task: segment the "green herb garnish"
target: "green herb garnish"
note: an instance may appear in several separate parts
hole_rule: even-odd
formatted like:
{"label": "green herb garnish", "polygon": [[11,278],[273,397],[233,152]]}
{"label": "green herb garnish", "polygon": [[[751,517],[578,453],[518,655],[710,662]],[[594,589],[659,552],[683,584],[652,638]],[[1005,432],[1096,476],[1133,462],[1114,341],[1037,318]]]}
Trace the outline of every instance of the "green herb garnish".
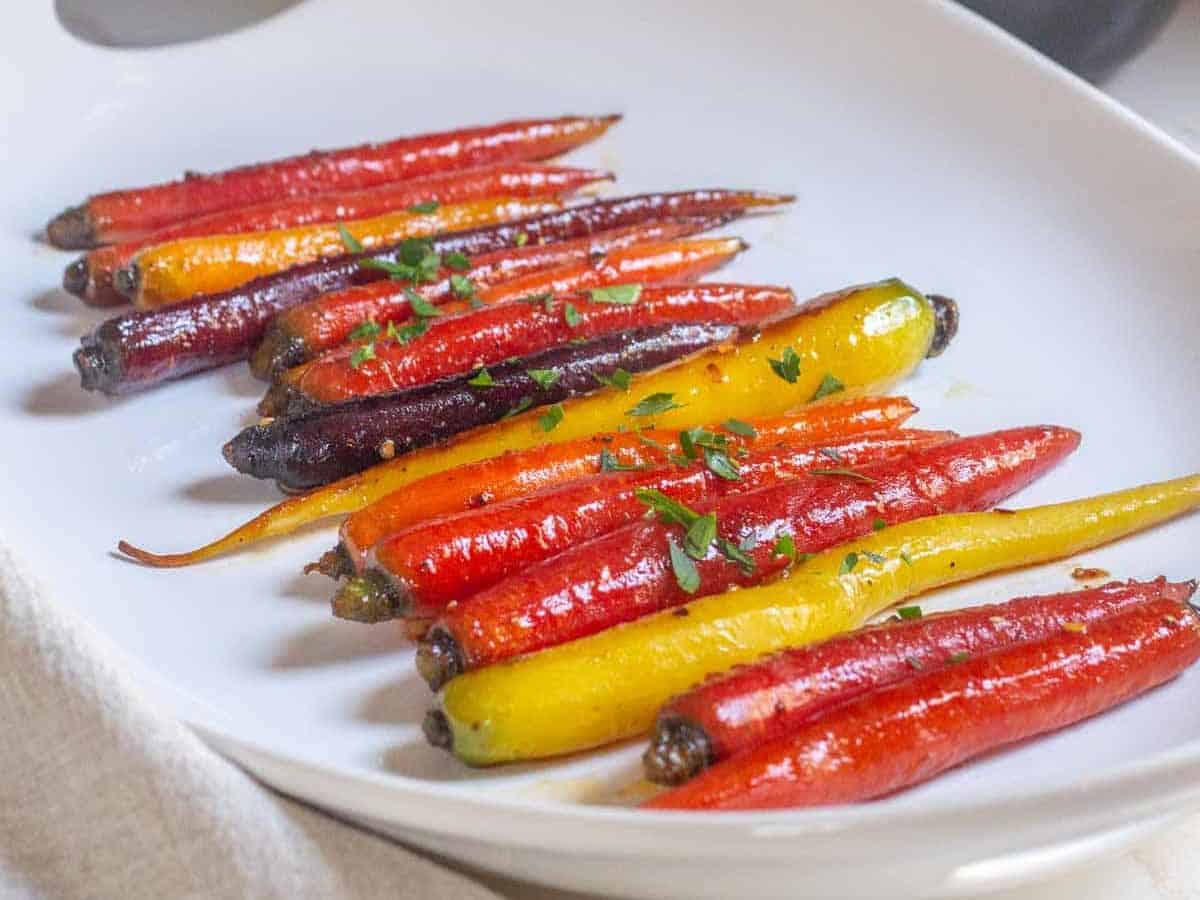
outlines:
{"label": "green herb garnish", "polygon": [[678,524],[687,529],[699,518],[699,514],[657,490],[647,488],[638,490],[634,493],[637,499],[658,515],[660,520],[668,524]]}
{"label": "green herb garnish", "polygon": [[913,565],[912,559],[907,553],[901,552],[899,555],[899,557],[903,563],[910,567]]}
{"label": "green herb garnish", "polygon": [[778,377],[791,384],[795,384],[800,373],[800,357],[791,346],[784,348],[782,359],[768,359],[770,367]]}
{"label": "green herb garnish", "polygon": [[467,384],[473,387],[490,387],[494,386],[494,380],[489,371],[485,368],[481,368],[474,376],[467,381]]}
{"label": "green herb garnish", "polygon": [[354,350],[350,357],[349,362],[351,369],[357,369],[366,361],[376,358],[374,341],[363,345]]}
{"label": "green herb garnish", "polygon": [[528,242],[529,238],[528,234],[522,231],[515,236],[514,242],[516,247],[524,247]]}
{"label": "green herb garnish", "polygon": [[969,659],[970,655],[967,651],[959,651],[949,655],[947,662],[952,665],[956,665],[965,662]]}
{"label": "green herb garnish", "polygon": [[406,344],[423,335],[429,330],[429,325],[426,319],[419,318],[399,328],[393,322],[389,322],[386,333],[387,337],[402,344]]}
{"label": "green herb garnish", "polygon": [[597,303],[619,305],[630,305],[635,304],[643,289],[641,284],[623,284],[606,287],[589,289],[588,293],[592,302]]}
{"label": "green herb garnish", "polygon": [[632,374],[623,368],[618,368],[610,375],[604,375],[597,373],[593,373],[593,376],[599,383],[621,391],[628,391],[632,380]]}
{"label": "green herb garnish", "polygon": [[830,373],[826,373],[810,400],[815,401],[830,395],[841,392],[845,390],[845,385],[838,379]]}
{"label": "green herb garnish", "polygon": [[757,430],[750,424],[741,420],[730,418],[723,423],[723,427],[732,433],[740,435],[749,438],[757,438]]}
{"label": "green herb garnish", "polygon": [[687,530],[684,540],[684,548],[688,555],[695,559],[703,559],[707,554],[709,548],[716,537],[717,522],[715,513],[711,512],[696,518]]}
{"label": "green herb garnish", "polygon": [[560,379],[561,373],[555,370],[549,369],[530,369],[525,372],[530,378],[534,380],[541,389],[547,390],[553,387]]}
{"label": "green herb garnish", "polygon": [[784,534],[779,537],[772,549],[772,556],[782,556],[794,560],[796,556],[796,547],[792,535],[788,534]]}
{"label": "green herb garnish", "polygon": [[868,551],[863,551],[861,555],[877,565],[885,564],[886,558],[880,554]]}
{"label": "green herb garnish", "polygon": [[543,432],[548,432],[554,430],[562,421],[565,415],[564,410],[561,404],[554,404],[538,417],[538,422]]}
{"label": "green herb garnish", "polygon": [[347,335],[349,341],[372,340],[378,336],[382,330],[380,325],[372,319],[367,319],[361,323]]}
{"label": "green herb garnish", "polygon": [[672,536],[668,536],[669,555],[675,579],[681,590],[689,594],[693,594],[700,588],[700,580],[699,573],[693,561]]}
{"label": "green herb garnish", "polygon": [[751,574],[755,568],[754,560],[740,549],[738,545],[724,538],[717,538],[716,543],[719,550],[726,559],[733,563],[737,564],[744,574]]}
{"label": "green herb garnish", "polygon": [[580,317],[576,308],[571,302],[566,302],[563,307],[563,312],[564,320],[568,326],[574,328],[580,323]]}
{"label": "green herb garnish", "polygon": [[850,552],[844,557],[839,570],[839,574],[843,575],[851,573],[858,564],[858,554],[854,552]]}
{"label": "green herb garnish", "polygon": [[438,201],[431,200],[412,205],[408,208],[408,212],[416,214],[428,214],[436,211],[440,205]]}
{"label": "green herb garnish", "polygon": [[501,419],[506,419],[520,414],[527,410],[533,405],[533,401],[531,397],[522,397],[517,404],[503,415]]}
{"label": "green herb garnish", "polygon": [[881,518],[875,518],[872,524],[873,531],[878,532],[883,530],[888,526],[885,520]]}
{"label": "green herb garnish", "polygon": [[901,620],[913,620],[922,618],[923,614],[922,608],[918,605],[900,607],[895,611]]}
{"label": "green herb garnish", "polygon": [[465,299],[473,297],[475,292],[475,286],[472,280],[465,276],[457,274],[451,274],[449,280],[452,293],[457,297],[461,299]]}
{"label": "green herb garnish", "polygon": [[632,408],[626,411],[626,415],[642,417],[657,415],[671,410],[683,408],[683,405],[674,402],[674,393],[653,393],[644,398]]}
{"label": "green herb garnish", "polygon": [[442,262],[448,267],[457,271],[467,271],[471,266],[469,258],[464,254],[458,251],[452,251],[444,255]]}
{"label": "green herb garnish", "polygon": [[354,237],[342,223],[338,223],[337,228],[344,246],[350,253],[360,253],[364,252],[364,246],[358,239]]}
{"label": "green herb garnish", "polygon": [[704,447],[703,452],[705,464],[708,469],[720,478],[730,481],[738,481],[741,477],[736,465],[724,450],[715,449]]}
{"label": "green herb garnish", "polygon": [[634,465],[621,463],[613,453],[607,449],[602,449],[600,453],[599,462],[600,468],[602,472],[611,472],[638,471],[652,468],[651,464],[642,464]]}
{"label": "green herb garnish", "polygon": [[417,316],[421,318],[429,318],[441,316],[442,314],[435,306],[411,288],[405,288],[404,293],[409,302],[413,312]]}

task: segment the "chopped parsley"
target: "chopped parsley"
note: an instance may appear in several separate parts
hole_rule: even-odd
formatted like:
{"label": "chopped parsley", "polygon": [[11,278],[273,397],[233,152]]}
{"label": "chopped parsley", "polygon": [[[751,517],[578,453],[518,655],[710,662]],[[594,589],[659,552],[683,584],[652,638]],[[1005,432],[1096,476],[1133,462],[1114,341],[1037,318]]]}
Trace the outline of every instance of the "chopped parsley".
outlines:
{"label": "chopped parsley", "polygon": [[376,357],[374,341],[363,345],[354,350],[350,357],[349,362],[350,368],[357,370],[365,361],[377,358]]}
{"label": "chopped parsley", "polygon": [[833,394],[841,392],[845,390],[845,385],[838,379],[830,373],[826,373],[816,390],[812,396],[810,401],[816,401]]}
{"label": "chopped parsley", "polygon": [[674,394],[658,392],[647,396],[633,407],[626,411],[627,415],[640,417],[653,416],[672,410],[683,408],[683,405],[674,402]]}
{"label": "chopped parsley", "polygon": [[711,512],[696,518],[687,530],[684,540],[684,548],[688,555],[696,559],[703,559],[716,537],[717,522],[715,513]]}
{"label": "chopped parsley", "polygon": [[750,424],[741,420],[730,418],[723,423],[723,427],[732,433],[749,438],[757,438],[757,430]]}
{"label": "chopped parsley", "polygon": [[956,665],[965,662],[969,659],[970,655],[967,651],[959,651],[949,655],[947,662],[952,665]]}
{"label": "chopped parsley", "polygon": [[346,336],[350,341],[373,340],[380,334],[382,330],[380,325],[372,319],[367,319],[361,323]]}
{"label": "chopped parsley", "polygon": [[414,314],[421,318],[429,318],[441,316],[441,312],[431,303],[411,288],[405,288],[404,293],[409,302]]}
{"label": "chopped parsley", "polygon": [[561,373],[555,370],[549,369],[530,369],[525,372],[542,390],[548,390],[554,386],[560,379]]}
{"label": "chopped parsley", "polygon": [[467,384],[473,387],[492,387],[495,383],[493,378],[489,371],[485,368],[481,368],[474,376],[467,381]]}
{"label": "chopped parsley", "polygon": [[565,415],[564,410],[561,404],[554,404],[538,417],[538,422],[543,432],[548,432],[554,430],[562,421]]}
{"label": "chopped parsley", "polygon": [[475,286],[473,281],[468,277],[458,274],[450,274],[449,280],[452,293],[457,297],[461,299],[467,299],[473,297],[475,292]]}
{"label": "chopped parsley", "polygon": [[549,292],[541,292],[520,296],[515,302],[520,302],[544,306],[553,300],[553,294]]}
{"label": "chopped parsley", "polygon": [[364,252],[364,247],[360,241],[352,235],[346,227],[342,223],[338,223],[337,228],[344,246],[350,253],[360,253]]}
{"label": "chopped parsley", "polygon": [[923,609],[918,605],[912,605],[897,608],[896,612],[900,619],[905,620],[913,620],[923,618]]}
{"label": "chopped parsley", "polygon": [[442,262],[448,267],[456,271],[465,271],[471,268],[471,264],[469,258],[464,254],[458,251],[451,251],[443,256]]}
{"label": "chopped parsley", "polygon": [[570,327],[574,328],[579,325],[580,319],[579,314],[575,306],[570,302],[566,302],[563,307],[563,314],[565,323]]}
{"label": "chopped parsley", "polygon": [[681,590],[689,594],[693,594],[700,588],[700,577],[695,563],[679,545],[672,536],[668,536],[669,555],[675,579]]}
{"label": "chopped parsley", "polygon": [[528,243],[529,237],[526,232],[522,231],[515,236],[514,242],[517,247],[523,247]]}
{"label": "chopped parsley", "polygon": [[624,284],[587,290],[592,303],[619,305],[631,305],[635,303],[641,294],[643,289],[641,284]]}
{"label": "chopped parsley", "polygon": [[839,570],[839,574],[843,575],[851,573],[857,565],[859,560],[858,554],[854,552],[850,552],[844,557]]}
{"label": "chopped parsley", "polygon": [[767,359],[772,370],[777,376],[790,384],[795,384],[800,374],[800,357],[790,345],[784,349],[781,359]]}
{"label": "chopped parsley", "polygon": [[617,457],[612,452],[607,449],[602,449],[599,458],[600,471],[607,472],[640,471],[653,467],[648,464],[642,464],[634,465],[621,463]]}
{"label": "chopped parsley", "polygon": [[737,466],[724,450],[715,449],[704,447],[703,452],[705,464],[708,469],[720,478],[730,481],[738,481],[741,477]]}
{"label": "chopped parsley", "polygon": [[911,558],[906,552],[900,552],[899,557],[903,563],[912,568],[913,563]]}
{"label": "chopped parsley", "polygon": [[796,556],[796,548],[793,537],[789,534],[784,534],[778,538],[772,549],[772,556],[782,556],[794,561]]}
{"label": "chopped parsley", "polygon": [[882,518],[875,518],[872,524],[872,530],[876,532],[884,530],[887,526],[886,521]]}
{"label": "chopped parsley", "polygon": [[406,344],[428,332],[429,324],[425,319],[419,318],[399,328],[393,322],[389,322],[386,333],[387,337],[402,344]]}
{"label": "chopped parsley", "polygon": [[435,200],[431,200],[412,205],[408,208],[408,212],[415,214],[427,214],[435,212],[440,206],[439,202]]}
{"label": "chopped parsley", "polygon": [[597,373],[593,373],[593,377],[601,384],[622,391],[628,391],[632,380],[632,374],[623,368],[618,368],[609,375],[604,375]]}
{"label": "chopped parsley", "polygon": [[385,259],[367,258],[360,262],[360,267],[385,271],[393,280],[406,281],[416,284],[435,280],[441,265],[441,256],[434,251],[432,241],[424,238],[411,238],[401,242],[396,252],[399,261],[393,262]]}
{"label": "chopped parsley", "polygon": [[885,564],[886,558],[880,554],[868,551],[863,551],[861,555],[877,565]]}

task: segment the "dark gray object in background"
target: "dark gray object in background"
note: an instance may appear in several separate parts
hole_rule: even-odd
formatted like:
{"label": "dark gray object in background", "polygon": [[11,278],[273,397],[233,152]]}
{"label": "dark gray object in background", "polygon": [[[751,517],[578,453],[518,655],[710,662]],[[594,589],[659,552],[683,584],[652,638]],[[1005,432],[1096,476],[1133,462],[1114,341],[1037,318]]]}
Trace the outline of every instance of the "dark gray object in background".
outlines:
{"label": "dark gray object in background", "polygon": [[1177,5],[1177,0],[961,0],[964,5],[980,13],[1065,66],[1091,81],[1098,81],[1143,47],[1166,21]]}

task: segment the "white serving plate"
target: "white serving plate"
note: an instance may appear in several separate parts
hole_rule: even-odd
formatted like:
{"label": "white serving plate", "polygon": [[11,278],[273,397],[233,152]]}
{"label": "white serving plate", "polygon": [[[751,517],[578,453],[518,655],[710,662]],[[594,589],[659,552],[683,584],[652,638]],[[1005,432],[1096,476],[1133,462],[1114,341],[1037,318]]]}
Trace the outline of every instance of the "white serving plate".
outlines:
{"label": "white serving plate", "polygon": [[[639,746],[505,771],[473,772],[423,745],[417,728],[428,699],[397,632],[329,620],[327,582],[297,572],[331,541],[330,528],[189,570],[156,572],[119,561],[109,553],[119,536],[159,549],[181,549],[213,536],[276,499],[272,488],[233,475],[217,455],[220,443],[249,418],[259,387],[240,366],[117,402],[79,392],[67,359],[79,334],[101,318],[55,289],[67,257],[31,240],[48,216],[92,191],[324,146],[522,115],[623,111],[627,122],[574,159],[619,168],[623,191],[725,184],[798,191],[792,213],[738,226],[755,247],[728,275],[792,283],[802,295],[895,273],[961,300],[964,324],[956,344],[903,388],[924,407],[920,423],[969,431],[1046,420],[1082,428],[1085,446],[1074,459],[1017,498],[1020,505],[1068,498],[1200,470],[1200,423],[1194,413],[1200,338],[1200,168],[1197,158],[1086,86],[957,7],[935,3],[744,3],[683,10],[670,3],[540,4],[519,0],[422,5],[311,0],[284,15],[223,38],[159,51],[102,51],[66,36],[45,4],[20,4],[0,41],[2,281],[10,298],[1,363],[2,534],[35,566],[55,593],[122,645],[158,694],[220,750],[274,786],[474,866],[537,882],[639,897],[845,897],[941,895],[1017,884],[1113,850],[1200,803],[1200,670],[1088,724],[967,766],[924,787],[863,807],[772,814],[650,815],[626,808]],[[1191,517],[1084,558],[1122,576],[1196,576],[1198,519]],[[990,579],[924,599],[937,609],[1070,585],[1070,561]]]}

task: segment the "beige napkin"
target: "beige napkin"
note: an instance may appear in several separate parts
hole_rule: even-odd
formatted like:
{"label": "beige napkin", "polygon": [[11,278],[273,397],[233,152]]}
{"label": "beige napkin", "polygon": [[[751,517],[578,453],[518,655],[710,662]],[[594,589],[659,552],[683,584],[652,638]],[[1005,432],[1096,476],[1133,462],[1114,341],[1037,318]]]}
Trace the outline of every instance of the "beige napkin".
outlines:
{"label": "beige napkin", "polygon": [[275,794],[220,757],[144,695],[123,664],[121,652],[94,629],[45,597],[4,547],[0,545],[0,898],[148,898],[418,898],[422,900],[494,900],[498,896],[410,851]]}

